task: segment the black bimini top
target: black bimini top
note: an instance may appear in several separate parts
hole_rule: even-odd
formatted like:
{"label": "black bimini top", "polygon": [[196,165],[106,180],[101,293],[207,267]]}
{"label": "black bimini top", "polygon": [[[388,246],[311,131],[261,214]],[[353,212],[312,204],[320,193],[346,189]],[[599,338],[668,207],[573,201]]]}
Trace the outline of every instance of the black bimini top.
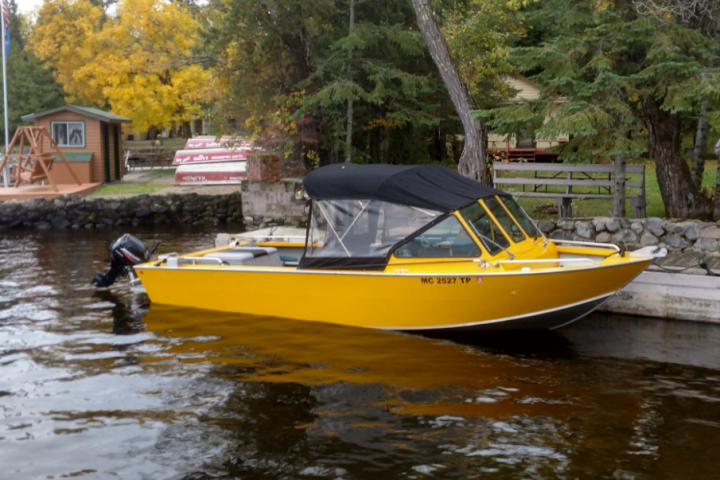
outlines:
{"label": "black bimini top", "polygon": [[315,169],[304,179],[304,187],[310,198],[326,200],[362,199],[375,200],[445,212],[450,212],[463,207],[479,199],[491,196],[508,194],[466,178],[440,165],[417,165],[413,166],[383,165],[335,164]]}

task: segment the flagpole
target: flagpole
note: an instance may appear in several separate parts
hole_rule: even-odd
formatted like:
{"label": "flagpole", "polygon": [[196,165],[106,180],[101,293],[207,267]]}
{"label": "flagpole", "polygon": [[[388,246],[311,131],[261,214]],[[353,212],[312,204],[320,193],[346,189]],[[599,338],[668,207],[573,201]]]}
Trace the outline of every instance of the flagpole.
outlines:
{"label": "flagpole", "polygon": [[[5,154],[8,154],[7,149],[9,145],[9,130],[8,113],[7,90],[6,63],[6,49],[5,44],[6,40],[5,15],[5,10],[4,5],[0,5],[0,23],[2,26],[2,63],[3,85],[4,117]],[[3,184],[6,189],[9,185],[9,167],[6,162],[2,172],[3,180]],[[1,0],[3,3],[7,0]]]}

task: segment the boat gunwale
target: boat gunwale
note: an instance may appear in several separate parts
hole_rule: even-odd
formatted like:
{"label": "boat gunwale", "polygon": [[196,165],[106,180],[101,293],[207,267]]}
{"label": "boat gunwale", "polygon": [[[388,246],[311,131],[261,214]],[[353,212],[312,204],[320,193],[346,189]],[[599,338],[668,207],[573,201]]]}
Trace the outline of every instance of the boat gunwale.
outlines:
{"label": "boat gunwale", "polygon": [[[251,267],[220,265],[214,268],[207,268],[203,265],[190,265],[174,267],[155,265],[151,262],[134,266],[134,270],[146,269],[151,270],[168,270],[226,272],[259,273],[279,273],[319,275],[339,275],[383,277],[476,277],[534,275],[579,272],[608,268],[613,268],[641,263],[653,263],[654,257],[635,257],[631,260],[601,265],[570,267],[557,267],[527,271],[495,272],[487,271],[462,273],[420,272],[408,272],[404,273],[394,272],[386,272],[339,270],[323,270],[301,269],[294,267],[274,267],[270,266],[263,268],[255,266]],[[386,268],[393,268],[391,263]],[[440,265],[445,262],[436,262]]]}

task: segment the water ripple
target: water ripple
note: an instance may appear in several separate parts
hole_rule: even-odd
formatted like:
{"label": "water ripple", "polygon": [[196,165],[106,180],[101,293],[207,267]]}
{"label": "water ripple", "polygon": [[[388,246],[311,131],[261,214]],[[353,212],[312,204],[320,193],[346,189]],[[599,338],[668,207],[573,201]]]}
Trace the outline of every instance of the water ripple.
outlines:
{"label": "water ripple", "polygon": [[[0,462],[3,480],[65,477],[198,480],[209,479],[313,478],[342,479],[389,478],[601,478],[630,479],[715,478],[720,467],[720,409],[714,407],[720,399],[720,329],[716,326],[595,315],[558,334],[463,337],[444,340],[327,325],[160,307],[123,284],[98,292],[88,284],[94,272],[106,266],[109,245],[118,235],[117,231],[18,233],[12,231],[0,238]],[[138,234],[149,243],[163,240],[162,252],[189,250],[212,243],[212,232],[142,231]]]}

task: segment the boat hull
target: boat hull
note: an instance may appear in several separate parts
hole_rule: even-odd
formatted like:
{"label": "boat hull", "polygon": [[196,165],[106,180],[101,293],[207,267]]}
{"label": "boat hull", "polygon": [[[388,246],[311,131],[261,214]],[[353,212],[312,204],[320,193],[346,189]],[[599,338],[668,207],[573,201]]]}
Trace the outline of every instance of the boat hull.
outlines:
{"label": "boat hull", "polygon": [[172,165],[205,164],[246,161],[248,156],[253,150],[245,146],[239,148],[223,148],[201,149],[178,150],[175,154]]}
{"label": "boat hull", "polygon": [[590,313],[647,267],[653,259],[641,259],[588,268],[576,268],[534,273],[411,274],[337,271],[312,271],[267,267],[263,268],[195,266],[169,267],[146,264],[135,268],[152,302],[203,309],[324,322],[353,326],[405,331],[432,330],[554,329],[566,325]]}

